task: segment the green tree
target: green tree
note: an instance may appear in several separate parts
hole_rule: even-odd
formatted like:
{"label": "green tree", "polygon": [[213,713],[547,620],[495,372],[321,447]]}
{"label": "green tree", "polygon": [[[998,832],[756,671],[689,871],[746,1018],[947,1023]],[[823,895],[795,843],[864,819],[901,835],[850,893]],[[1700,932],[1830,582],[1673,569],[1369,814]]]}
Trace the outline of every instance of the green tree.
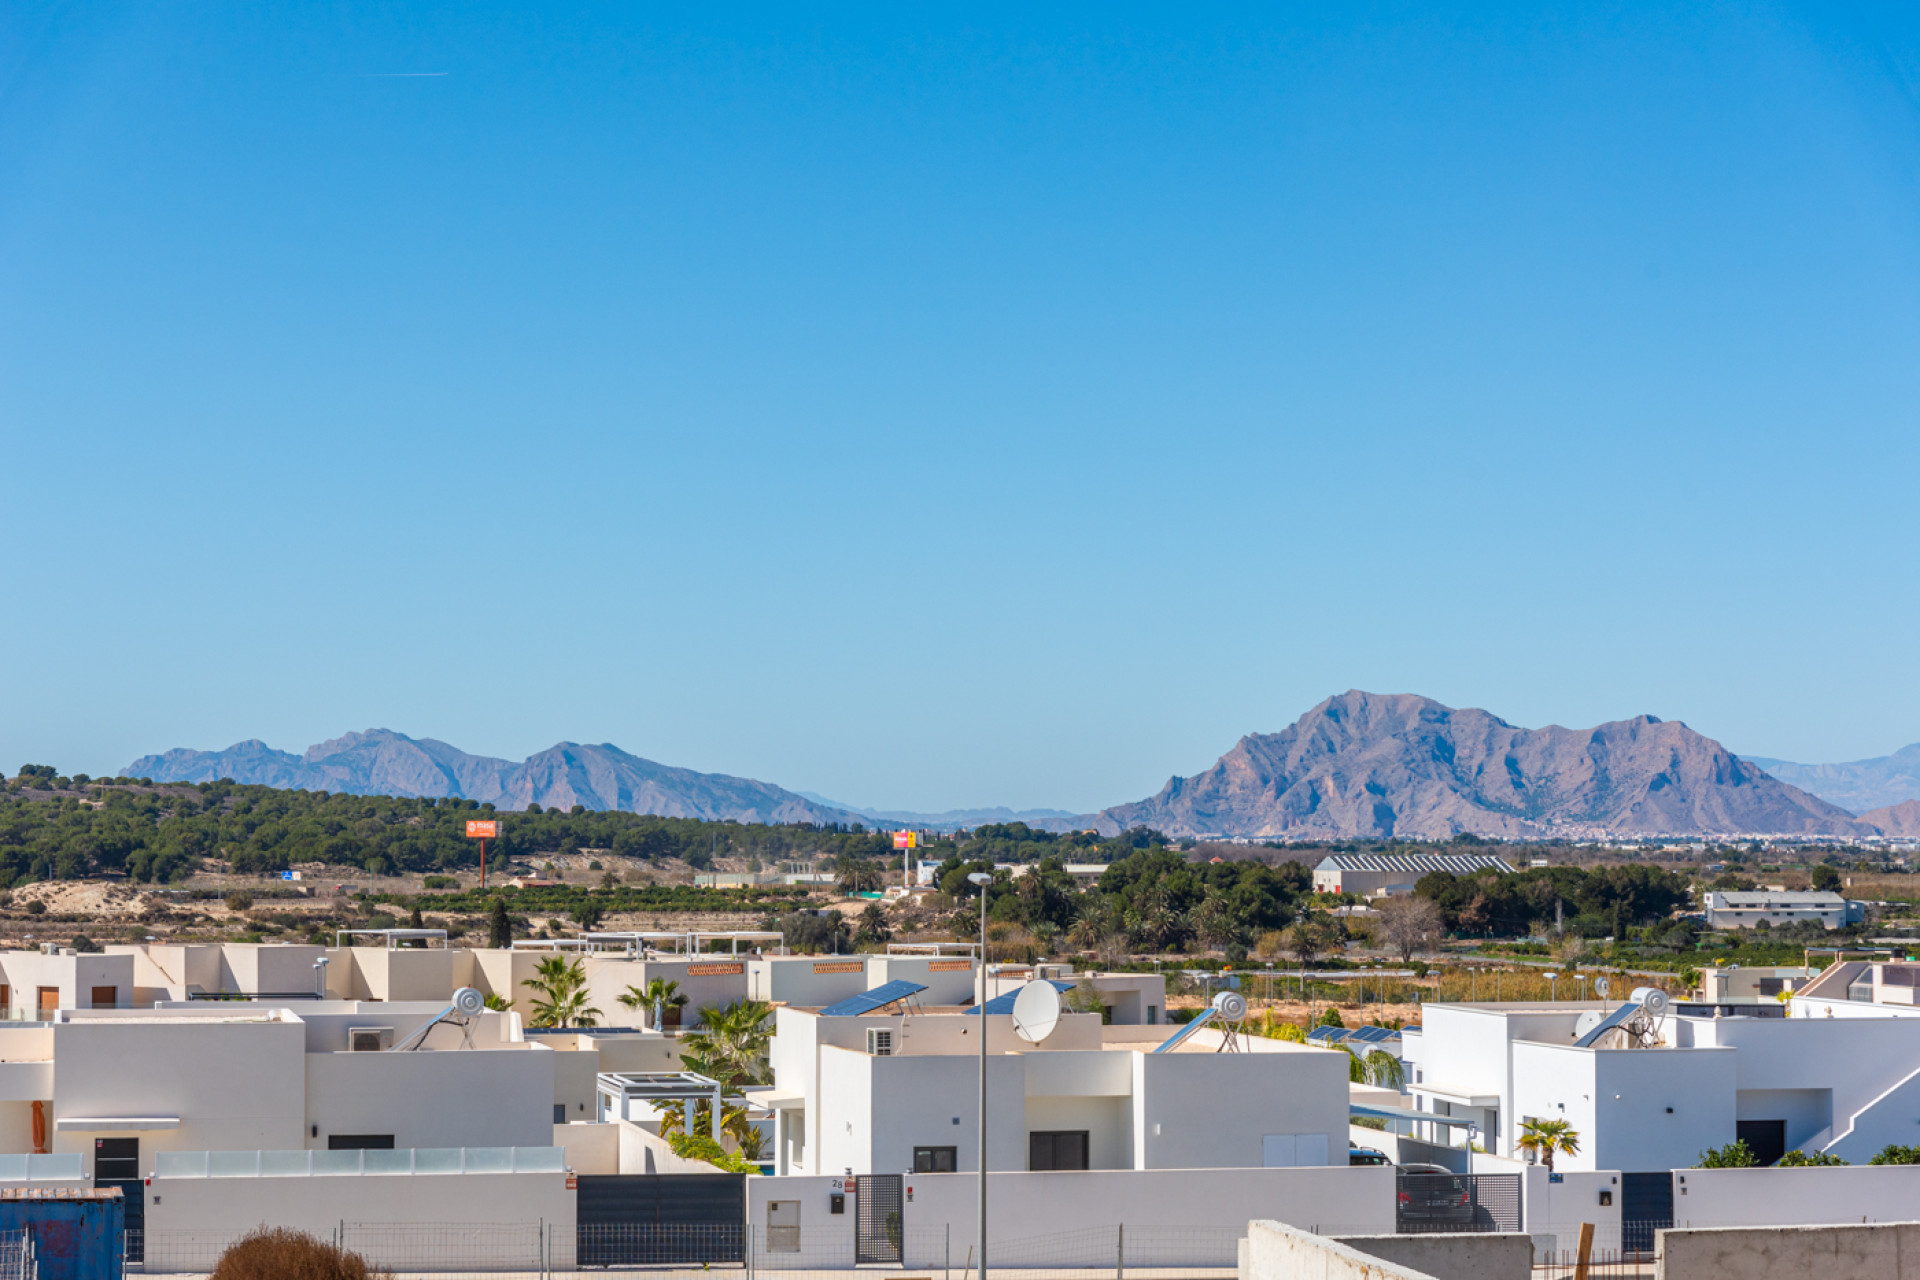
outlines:
{"label": "green tree", "polygon": [[1824,892],[1839,892],[1843,885],[1843,879],[1839,871],[1831,865],[1822,864],[1814,866],[1811,870],[1810,879],[1812,890]]}
{"label": "green tree", "polygon": [[[677,981],[655,976],[642,987],[628,985],[624,992],[616,997],[617,1002],[631,1011],[640,1012],[650,1023],[656,1007],[662,1011],[662,1022],[666,1010],[677,1010],[688,1004],[688,997],[680,991]],[[662,1026],[653,1026],[653,1030],[662,1030]]]}
{"label": "green tree", "polygon": [[1777,1163],[1775,1167],[1819,1167],[1844,1166],[1848,1164],[1846,1160],[1824,1152],[1811,1153],[1798,1149],[1786,1153]]}
{"label": "green tree", "polygon": [[523,983],[534,993],[532,1026],[544,1028],[592,1027],[597,1025],[602,1011],[588,1004],[587,979],[582,961],[556,955],[542,959],[536,967],[536,975]]}
{"label": "green tree", "polygon": [[1870,1165],[1911,1165],[1920,1164],[1920,1146],[1908,1146],[1890,1143],[1868,1161]]}
{"label": "green tree", "polygon": [[1721,1147],[1708,1149],[1702,1152],[1695,1167],[1706,1169],[1749,1168],[1758,1166],[1758,1161],[1752,1149],[1742,1140],[1738,1139]]}
{"label": "green tree", "polygon": [[1568,1121],[1555,1119],[1545,1120],[1529,1118],[1523,1121],[1517,1143],[1519,1149],[1533,1153],[1550,1173],[1553,1169],[1556,1154],[1578,1154],[1580,1137]]}
{"label": "green tree", "polygon": [[858,918],[859,923],[854,938],[856,945],[884,943],[892,939],[893,931],[879,902],[871,902],[863,909]]}

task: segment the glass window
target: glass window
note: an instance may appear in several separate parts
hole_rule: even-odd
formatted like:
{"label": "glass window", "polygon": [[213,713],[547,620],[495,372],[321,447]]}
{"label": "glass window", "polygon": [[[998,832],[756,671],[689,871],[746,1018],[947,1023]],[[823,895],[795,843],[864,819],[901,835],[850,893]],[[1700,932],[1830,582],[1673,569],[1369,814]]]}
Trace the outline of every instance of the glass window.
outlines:
{"label": "glass window", "polygon": [[957,1148],[952,1146],[932,1147],[923,1146],[914,1148],[913,1171],[917,1173],[940,1173],[955,1172],[957,1168]]}

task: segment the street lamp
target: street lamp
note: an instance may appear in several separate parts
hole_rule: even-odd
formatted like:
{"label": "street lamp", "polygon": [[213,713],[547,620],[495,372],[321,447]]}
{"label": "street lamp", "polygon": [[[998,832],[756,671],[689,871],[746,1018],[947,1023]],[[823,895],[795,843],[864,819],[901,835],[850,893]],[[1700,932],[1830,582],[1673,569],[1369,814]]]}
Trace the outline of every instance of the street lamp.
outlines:
{"label": "street lamp", "polygon": [[1544,975],[1549,979],[1550,985],[1550,1002],[1557,1002],[1557,980],[1558,974],[1554,972],[1549,972]]}
{"label": "street lamp", "polygon": [[980,888],[980,985],[979,1014],[981,1018],[981,1033],[979,1047],[978,1180],[978,1280],[986,1280],[987,1222],[987,1150],[986,1145],[987,1103],[987,1054],[986,1047],[988,1031],[986,945],[987,887],[993,880],[990,872],[972,872],[967,879]]}

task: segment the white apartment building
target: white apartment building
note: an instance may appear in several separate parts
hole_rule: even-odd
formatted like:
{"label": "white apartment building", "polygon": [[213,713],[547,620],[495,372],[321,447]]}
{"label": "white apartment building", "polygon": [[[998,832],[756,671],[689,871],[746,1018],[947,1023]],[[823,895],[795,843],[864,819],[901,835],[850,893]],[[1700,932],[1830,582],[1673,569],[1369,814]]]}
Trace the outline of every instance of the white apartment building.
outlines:
{"label": "white apartment building", "polygon": [[1734,891],[1706,892],[1703,902],[1707,926],[1716,929],[1751,928],[1763,922],[1774,928],[1806,922],[1816,922],[1831,930],[1865,920],[1865,905],[1832,892]]}
{"label": "white apartment building", "polygon": [[1138,1026],[1104,1026],[1099,1014],[1063,1014],[1051,1035],[1037,1045],[1019,1037],[1009,1016],[946,1013],[825,1016],[811,1010],[780,1008],[772,1052],[775,1085],[755,1098],[776,1113],[774,1153],[779,1174],[977,1170],[979,1035],[987,1027],[989,1171],[1208,1169],[1345,1164],[1349,1108],[1347,1056],[1315,1048],[1262,1041],[1263,1052],[1222,1053],[1196,1042],[1167,1053],[1150,1052],[1165,1036]]}

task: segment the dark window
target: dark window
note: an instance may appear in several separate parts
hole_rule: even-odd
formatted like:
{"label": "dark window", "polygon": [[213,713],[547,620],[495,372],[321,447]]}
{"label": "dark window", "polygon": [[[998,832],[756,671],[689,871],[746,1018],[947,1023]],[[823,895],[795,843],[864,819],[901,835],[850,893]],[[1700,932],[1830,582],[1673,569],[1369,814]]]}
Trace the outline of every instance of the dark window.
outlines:
{"label": "dark window", "polygon": [[362,1135],[337,1134],[328,1136],[328,1150],[392,1150],[395,1146],[394,1136],[390,1134],[384,1135]]}
{"label": "dark window", "polygon": [[1786,1152],[1786,1122],[1782,1120],[1750,1120],[1736,1122],[1736,1138],[1745,1143],[1752,1152],[1758,1165],[1769,1166],[1775,1164]]}
{"label": "dark window", "polygon": [[914,1149],[913,1169],[914,1173],[940,1173],[955,1172],[957,1168],[957,1148],[952,1146],[942,1147],[918,1147]]}
{"label": "dark window", "polygon": [[555,1103],[553,1106],[553,1123],[557,1125],[567,1123],[567,1115],[564,1103]]}
{"label": "dark window", "polygon": [[95,1138],[94,1176],[96,1181],[127,1181],[139,1179],[139,1138]]}
{"label": "dark window", "polygon": [[1030,1171],[1088,1170],[1088,1131],[1041,1131],[1030,1133]]}

